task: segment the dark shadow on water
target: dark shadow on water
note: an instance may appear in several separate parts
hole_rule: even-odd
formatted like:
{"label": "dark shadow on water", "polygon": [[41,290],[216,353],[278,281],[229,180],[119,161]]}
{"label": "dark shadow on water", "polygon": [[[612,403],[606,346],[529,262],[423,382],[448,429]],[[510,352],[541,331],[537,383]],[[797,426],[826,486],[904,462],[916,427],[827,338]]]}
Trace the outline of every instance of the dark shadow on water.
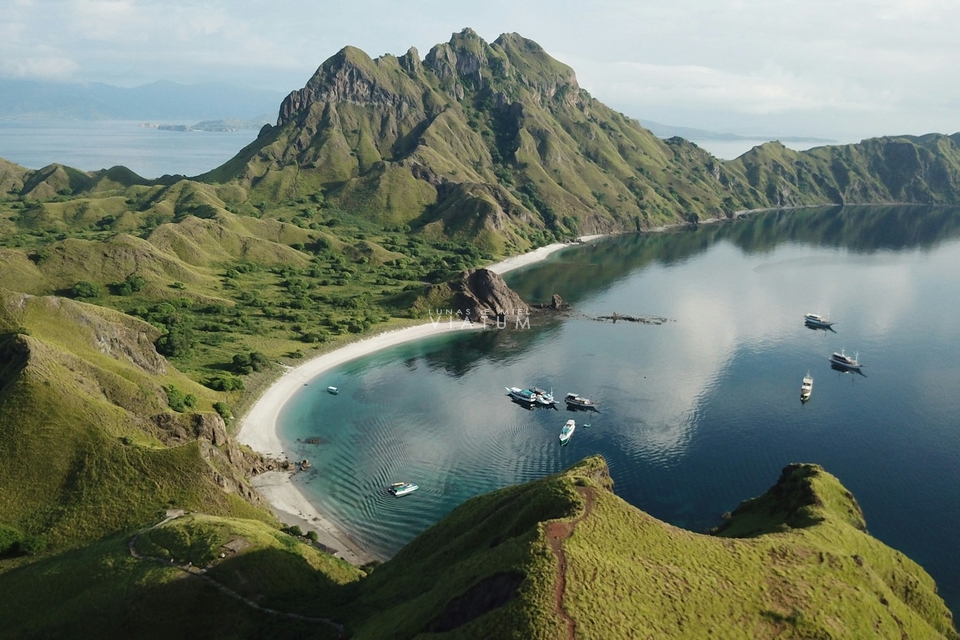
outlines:
{"label": "dark shadow on water", "polygon": [[838,333],[831,327],[833,326],[827,327],[819,326],[815,325],[805,322],[804,325],[806,328],[815,331],[821,331],[833,333]]}
{"label": "dark shadow on water", "polygon": [[844,373],[854,375],[858,375],[862,377],[868,377],[859,369],[854,369],[842,366],[835,363],[830,364],[831,369],[840,373]]}
{"label": "dark shadow on water", "polygon": [[526,353],[544,341],[549,340],[562,328],[562,318],[557,317],[536,321],[531,328],[517,328],[511,324],[506,329],[489,328],[474,332],[467,332],[448,341],[441,347],[406,360],[405,364],[412,368],[419,362],[425,363],[431,370],[442,371],[455,378],[463,377],[485,362],[497,363],[517,359],[522,359]]}
{"label": "dark shadow on water", "polygon": [[555,292],[573,304],[609,288],[635,271],[654,264],[672,265],[691,259],[719,243],[727,241],[748,254],[769,253],[781,244],[789,243],[845,249],[860,254],[911,249],[929,250],[960,236],[960,208],[919,205],[880,205],[876,206],[838,206],[776,211],[753,214],[734,221],[655,233],[625,235],[608,238],[556,254],[545,261],[504,275],[506,282],[528,303],[548,303]]}
{"label": "dark shadow on water", "polygon": [[577,413],[582,412],[586,413],[589,412],[600,413],[599,407],[595,406],[582,406],[576,405],[566,404],[566,410]]}

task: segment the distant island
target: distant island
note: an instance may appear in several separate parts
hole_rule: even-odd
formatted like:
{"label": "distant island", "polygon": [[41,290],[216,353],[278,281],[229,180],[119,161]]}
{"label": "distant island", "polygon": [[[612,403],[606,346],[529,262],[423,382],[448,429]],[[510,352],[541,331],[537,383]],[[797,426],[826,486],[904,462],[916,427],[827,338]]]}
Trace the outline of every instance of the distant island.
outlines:
{"label": "distant island", "polygon": [[725,132],[718,132],[696,128],[663,124],[658,122],[640,119],[637,121],[657,136],[663,138],[670,138],[676,136],[695,141],[700,140],[723,141],[760,141],[777,140],[781,142],[804,143],[815,143],[830,144],[838,142],[832,139],[808,136],[796,136],[744,135]]}
{"label": "distant island", "polygon": [[130,88],[113,86],[101,83],[72,83],[0,78],[0,119],[141,120],[182,120],[230,118],[255,118],[266,111],[272,111],[283,96],[282,92],[259,89],[249,89],[220,83],[182,84],[171,82],[156,82]]}
{"label": "distant island", "polygon": [[147,128],[165,131],[184,132],[196,131],[217,132],[236,132],[246,130],[258,130],[266,124],[271,124],[269,117],[264,115],[248,120],[233,119],[205,120],[192,125],[175,125],[148,123],[140,124],[141,128]]}

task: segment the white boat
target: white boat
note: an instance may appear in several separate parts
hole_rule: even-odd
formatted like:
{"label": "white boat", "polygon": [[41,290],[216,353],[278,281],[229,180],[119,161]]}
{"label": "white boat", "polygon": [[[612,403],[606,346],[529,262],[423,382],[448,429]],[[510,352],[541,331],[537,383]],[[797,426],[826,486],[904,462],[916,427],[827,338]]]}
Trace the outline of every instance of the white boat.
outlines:
{"label": "white boat", "polygon": [[801,386],[801,399],[803,402],[808,401],[812,393],[813,379],[809,372],[808,372],[806,376],[803,378]]}
{"label": "white boat", "polygon": [[533,404],[537,403],[537,397],[530,389],[521,389],[517,387],[505,387],[508,394],[514,399],[518,401]]}
{"label": "white boat", "polygon": [[818,314],[812,313],[808,313],[804,315],[804,320],[805,324],[814,327],[827,328],[831,327],[834,323],[829,321],[828,319]]}
{"label": "white boat", "polygon": [[552,393],[536,387],[534,387],[528,390],[534,394],[536,403],[543,406],[553,406],[557,403]]}
{"label": "white boat", "polygon": [[591,400],[580,396],[572,392],[565,395],[565,403],[573,407],[582,408],[593,408],[597,405]]}
{"label": "white boat", "polygon": [[328,385],[327,390],[330,394],[336,395],[340,392],[336,386],[329,386]]}
{"label": "white boat", "polygon": [[569,441],[574,433],[575,427],[575,420],[568,420],[563,427],[560,433],[559,438],[562,445],[566,445]]}
{"label": "white boat", "polygon": [[396,497],[401,497],[409,494],[417,490],[419,487],[416,483],[401,482],[393,483],[387,490]]}
{"label": "white boat", "polygon": [[847,370],[858,370],[863,366],[858,361],[858,352],[853,358],[846,356],[842,348],[840,353],[834,352],[829,359],[832,365]]}

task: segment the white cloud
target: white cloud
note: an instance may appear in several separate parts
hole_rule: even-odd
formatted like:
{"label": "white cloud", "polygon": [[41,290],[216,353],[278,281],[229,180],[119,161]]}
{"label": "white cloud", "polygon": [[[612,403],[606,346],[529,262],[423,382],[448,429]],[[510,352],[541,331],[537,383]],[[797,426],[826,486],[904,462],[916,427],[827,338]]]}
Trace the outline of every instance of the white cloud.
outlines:
{"label": "white cloud", "polygon": [[742,73],[695,65],[663,65],[629,62],[600,65],[585,62],[577,67],[584,69],[595,94],[613,96],[619,101],[635,104],[669,104],[682,103],[759,114],[796,110],[838,109],[843,110],[871,110],[884,108],[883,101],[868,99],[863,90],[856,87],[825,87],[786,71],[778,66],[769,64],[753,73]]}
{"label": "white cloud", "polygon": [[72,79],[79,68],[78,64],[70,58],[51,56],[49,57],[34,57],[17,60],[6,59],[0,62],[0,74],[9,77],[66,81]]}
{"label": "white cloud", "polygon": [[491,0],[482,5],[423,0],[415,5],[387,0],[360,0],[338,5],[290,0],[277,0],[268,7],[253,1],[65,0],[57,2],[8,1],[0,31],[0,74],[49,77],[64,60],[76,80],[132,85],[164,78],[190,82],[221,81],[286,90],[301,86],[322,61],[348,43],[374,54],[402,53],[412,44],[425,51],[467,25],[488,39],[513,30],[533,39],[576,69],[583,85],[600,99],[639,117],[678,114],[671,123],[697,127],[713,119],[734,122],[737,114],[781,122],[810,131],[847,121],[904,130],[951,129],[960,88],[944,80],[960,72],[960,46],[953,25],[960,23],[960,4],[939,0],[810,0],[773,3],[759,0],[653,0],[641,3],[622,0],[512,2]]}

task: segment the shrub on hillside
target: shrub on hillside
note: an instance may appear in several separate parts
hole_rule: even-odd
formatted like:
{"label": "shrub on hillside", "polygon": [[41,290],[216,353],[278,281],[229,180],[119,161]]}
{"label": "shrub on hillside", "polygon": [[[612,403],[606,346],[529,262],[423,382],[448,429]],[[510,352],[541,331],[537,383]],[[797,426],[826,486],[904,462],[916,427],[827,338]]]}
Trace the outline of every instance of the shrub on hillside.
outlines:
{"label": "shrub on hillside", "polygon": [[216,376],[209,379],[205,382],[205,386],[217,391],[227,391],[244,390],[244,384],[242,379],[235,376],[225,374]]}
{"label": "shrub on hillside", "polygon": [[15,554],[18,550],[20,541],[24,538],[23,534],[18,530],[8,526],[0,524],[0,557]]}
{"label": "shrub on hillside", "polygon": [[172,384],[164,388],[166,393],[169,407],[173,410],[181,413],[196,406],[197,400],[195,396],[191,394],[185,394]]}
{"label": "shrub on hillside", "polygon": [[98,298],[101,294],[101,290],[99,285],[86,281],[79,281],[71,287],[70,292],[71,297],[76,298]]}
{"label": "shrub on hillside", "polygon": [[226,403],[221,401],[219,401],[214,403],[213,407],[216,412],[226,421],[232,417],[232,413]]}

